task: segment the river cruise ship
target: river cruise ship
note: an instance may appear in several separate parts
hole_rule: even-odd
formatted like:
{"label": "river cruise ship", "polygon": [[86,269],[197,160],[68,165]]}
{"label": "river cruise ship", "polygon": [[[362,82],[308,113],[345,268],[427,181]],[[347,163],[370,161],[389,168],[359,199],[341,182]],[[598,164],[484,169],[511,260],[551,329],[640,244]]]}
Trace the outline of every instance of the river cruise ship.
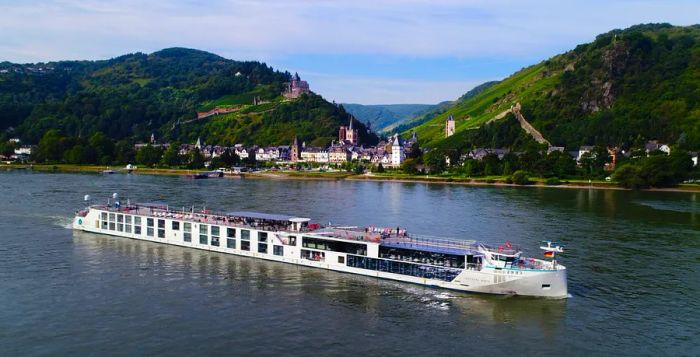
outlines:
{"label": "river cruise ship", "polygon": [[189,208],[176,209],[160,203],[120,204],[115,193],[114,199],[103,205],[91,205],[77,212],[72,227],[78,230],[257,258],[436,287],[469,292],[561,298],[567,297],[567,281],[566,268],[554,259],[554,254],[564,250],[559,246],[546,241],[542,248],[549,260],[524,257],[518,248],[509,243],[493,246],[465,240],[432,238],[413,235],[400,228],[388,228],[323,225],[311,223],[309,218],[284,215],[242,211],[236,212],[214,212]]}

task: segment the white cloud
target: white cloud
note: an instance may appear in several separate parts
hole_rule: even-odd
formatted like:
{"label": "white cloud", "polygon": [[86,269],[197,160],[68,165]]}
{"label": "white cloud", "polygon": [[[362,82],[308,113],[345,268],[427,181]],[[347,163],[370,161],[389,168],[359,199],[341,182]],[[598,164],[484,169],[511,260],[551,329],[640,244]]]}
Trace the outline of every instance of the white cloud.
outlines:
{"label": "white cloud", "polygon": [[[14,1],[0,0],[0,60],[27,62],[66,59],[102,59],[137,51],[150,52],[167,47],[180,46],[206,50],[236,59],[251,59],[273,62],[280,58],[308,54],[402,56],[409,58],[545,58],[593,38],[599,33],[644,22],[669,22],[685,26],[698,21],[700,1],[627,0],[619,1],[592,0],[588,1],[545,0],[541,1],[469,0],[311,0],[303,1],[257,0],[172,1],[160,0],[38,0]],[[412,89],[397,97],[397,86],[389,82],[379,83],[384,77],[364,81],[375,86],[362,90],[385,96],[381,101],[409,102],[421,98],[420,102],[433,100],[433,93],[464,92],[467,88],[446,90],[459,82],[403,81],[405,85],[413,89],[432,88],[420,97]],[[335,84],[319,78],[314,84],[320,92],[329,96],[341,95]],[[341,100],[352,101],[354,95]]]}
{"label": "white cloud", "polygon": [[[379,0],[331,1],[313,0],[309,1],[249,0],[197,2],[142,1],[126,0],[105,1],[91,0],[53,1],[5,2],[0,13],[0,29],[2,33],[46,49],[47,55],[60,54],[64,57],[96,57],[108,52],[115,55],[136,49],[154,50],[174,44],[209,49],[228,49],[232,54],[277,56],[301,53],[364,53],[435,57],[446,56],[462,57],[491,55],[519,56],[571,46],[612,28],[650,21],[669,21],[685,25],[697,21],[700,3],[679,1],[517,1],[401,1]],[[29,57],[20,56],[25,51],[16,51],[11,60],[43,60],[40,53]],[[7,40],[3,38],[0,42],[8,48]]]}

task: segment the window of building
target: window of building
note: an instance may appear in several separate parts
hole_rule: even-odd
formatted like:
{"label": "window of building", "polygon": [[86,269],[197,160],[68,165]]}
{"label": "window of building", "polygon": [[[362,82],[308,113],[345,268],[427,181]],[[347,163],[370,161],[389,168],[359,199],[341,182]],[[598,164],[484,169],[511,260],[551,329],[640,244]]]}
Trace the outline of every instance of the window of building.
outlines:
{"label": "window of building", "polygon": [[345,257],[341,256],[338,256],[338,263],[343,264],[345,264]]}
{"label": "window of building", "polygon": [[221,244],[219,243],[220,227],[218,226],[211,226],[211,245],[214,246],[218,246]]}
{"label": "window of building", "polygon": [[208,225],[200,224],[200,228],[199,230],[200,236],[199,243],[202,244],[208,244]]}
{"label": "window of building", "polygon": [[227,238],[235,238],[236,236],[236,229],[234,228],[227,228]]}
{"label": "window of building", "polygon": [[107,221],[108,220],[107,215],[107,213],[106,212],[102,212],[101,214],[101,218],[103,221]]}
{"label": "window of building", "polygon": [[110,213],[109,216],[109,230],[116,230],[116,225],[115,220],[116,222],[116,216],[114,213]]}
{"label": "window of building", "polygon": [[118,214],[117,217],[117,231],[122,232],[124,231],[124,215],[120,214]]}
{"label": "window of building", "polygon": [[183,227],[183,241],[187,242],[191,242],[191,223],[187,222],[184,222]]}
{"label": "window of building", "polygon": [[258,252],[261,253],[267,253],[267,249],[268,245],[265,243],[258,243]]}
{"label": "window of building", "polygon": [[178,221],[172,221],[172,230],[175,230],[176,231],[180,229],[180,222]]}
{"label": "window of building", "polygon": [[250,240],[250,232],[251,231],[242,229],[241,232],[241,239],[244,240]]}
{"label": "window of building", "polygon": [[277,245],[273,245],[273,254],[279,256],[283,256],[284,254],[284,247],[282,246]]}
{"label": "window of building", "polygon": [[250,251],[250,241],[241,241],[241,250],[248,251]]}
{"label": "window of building", "polygon": [[227,238],[227,248],[234,249],[236,249],[236,242],[235,238]]}

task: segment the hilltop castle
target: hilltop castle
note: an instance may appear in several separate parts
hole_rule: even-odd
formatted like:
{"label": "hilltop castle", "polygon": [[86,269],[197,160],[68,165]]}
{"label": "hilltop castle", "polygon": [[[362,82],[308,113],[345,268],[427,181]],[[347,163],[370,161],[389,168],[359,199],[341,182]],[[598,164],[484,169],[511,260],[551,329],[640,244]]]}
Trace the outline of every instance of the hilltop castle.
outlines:
{"label": "hilltop castle", "polygon": [[292,77],[291,81],[283,94],[284,97],[288,99],[294,99],[300,96],[305,93],[310,93],[310,88],[308,82],[301,80],[299,75],[296,72]]}

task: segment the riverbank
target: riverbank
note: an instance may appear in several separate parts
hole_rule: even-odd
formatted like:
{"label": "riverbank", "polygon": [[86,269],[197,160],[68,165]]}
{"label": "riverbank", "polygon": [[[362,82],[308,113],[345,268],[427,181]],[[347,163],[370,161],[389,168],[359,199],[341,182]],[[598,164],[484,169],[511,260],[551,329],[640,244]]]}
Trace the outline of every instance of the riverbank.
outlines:
{"label": "riverbank", "polygon": [[[261,172],[252,172],[233,176],[257,179],[296,180],[340,180],[390,182],[419,183],[482,186],[517,187],[538,187],[579,189],[583,188],[613,190],[627,190],[611,182],[580,180],[562,180],[560,185],[547,185],[544,178],[532,178],[529,185],[519,185],[506,182],[506,176],[498,176],[474,178],[427,175],[411,175],[400,173],[363,174],[359,175],[345,172],[291,171],[263,171]],[[70,172],[101,173],[105,170],[115,170],[115,173],[127,173],[126,169],[92,165],[70,165],[66,164],[46,165],[32,165],[2,164],[0,169],[11,170],[31,170],[43,172]],[[139,168],[130,173],[135,174],[162,175],[172,175],[177,176],[191,174],[202,170],[150,168]],[[653,188],[645,191],[690,192],[700,192],[700,185],[694,184],[682,184],[671,188]]]}

